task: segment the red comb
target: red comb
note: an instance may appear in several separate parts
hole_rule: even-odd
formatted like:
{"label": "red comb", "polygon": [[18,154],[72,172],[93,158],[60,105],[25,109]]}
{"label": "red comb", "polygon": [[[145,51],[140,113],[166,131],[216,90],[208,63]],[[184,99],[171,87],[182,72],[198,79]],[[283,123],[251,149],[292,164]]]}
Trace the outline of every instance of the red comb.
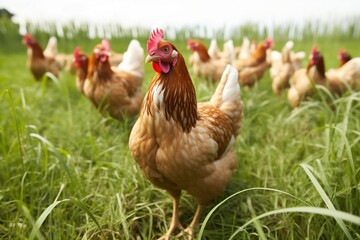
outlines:
{"label": "red comb", "polygon": [[314,45],[311,51],[311,54],[315,55],[313,54],[318,53],[317,46],[318,45]]}
{"label": "red comb", "polygon": [[108,41],[106,41],[108,40],[104,38],[101,43],[103,46],[105,51],[110,51],[110,45]]}
{"label": "red comb", "polygon": [[81,51],[80,47],[76,47],[73,54],[76,59],[79,55],[80,55]]}
{"label": "red comb", "polygon": [[151,35],[148,41],[147,42],[147,48],[148,54],[150,54],[156,50],[157,48],[158,43],[164,38],[164,33],[162,29],[154,29],[151,33]]}
{"label": "red comb", "polygon": [[274,42],[272,38],[268,37],[265,41],[265,42],[268,47],[268,48],[272,48],[274,44]]}
{"label": "red comb", "polygon": [[338,54],[341,55],[346,54],[346,51],[343,49],[339,49]]}
{"label": "red comb", "polygon": [[27,40],[32,38],[32,35],[30,33],[26,33],[28,34],[25,34],[23,38]]}

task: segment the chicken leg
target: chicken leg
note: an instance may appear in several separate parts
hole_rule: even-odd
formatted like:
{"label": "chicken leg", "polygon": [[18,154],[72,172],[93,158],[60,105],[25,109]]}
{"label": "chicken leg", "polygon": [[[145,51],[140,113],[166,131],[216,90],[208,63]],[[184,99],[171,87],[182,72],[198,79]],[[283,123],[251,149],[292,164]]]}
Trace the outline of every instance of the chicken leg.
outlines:
{"label": "chicken leg", "polygon": [[173,198],[173,211],[171,223],[169,228],[165,235],[159,238],[158,240],[169,240],[172,233],[176,230],[183,230],[184,228],[180,222],[179,217],[179,208],[180,196],[180,192],[176,193],[171,193],[171,194]]}
{"label": "chicken leg", "polygon": [[186,229],[176,236],[177,238],[181,237],[185,235],[189,238],[187,239],[189,240],[193,239],[194,235],[194,230],[197,226],[201,215],[202,209],[203,211],[203,206],[199,204],[198,205],[198,206],[195,214],[192,221],[188,227]]}

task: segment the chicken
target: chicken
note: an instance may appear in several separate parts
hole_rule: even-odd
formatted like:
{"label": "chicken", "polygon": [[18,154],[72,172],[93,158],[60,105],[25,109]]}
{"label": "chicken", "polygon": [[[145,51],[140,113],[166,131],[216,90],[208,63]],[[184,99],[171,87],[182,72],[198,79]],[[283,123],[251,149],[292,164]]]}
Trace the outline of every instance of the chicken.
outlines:
{"label": "chicken", "polygon": [[[110,46],[107,40],[103,39],[102,43],[95,47],[89,60],[88,73],[84,85],[84,93],[100,111],[103,114],[107,112],[109,113],[111,117],[121,120],[127,115],[132,116],[136,115],[140,109],[143,97],[141,90],[141,88],[144,76],[144,54],[140,44],[132,44],[127,50],[129,60],[124,58],[123,62],[127,64],[122,67],[111,67],[109,62]],[[135,56],[131,56],[133,52]]]}
{"label": "chicken", "polygon": [[282,50],[281,57],[280,61],[274,60],[273,55],[272,56],[272,64],[270,70],[270,74],[272,78],[272,89],[275,94],[280,95],[282,90],[289,87],[289,81],[290,77],[294,74],[294,72],[300,68],[301,61],[305,54],[303,52],[295,53],[292,50],[294,44],[292,41],[288,41],[285,45]]}
{"label": "chicken", "polygon": [[239,79],[240,85],[252,87],[256,81],[260,80],[265,72],[270,66],[267,55],[269,55],[273,46],[273,40],[269,38],[263,42],[259,44],[254,52],[249,59],[242,61],[238,60],[235,64],[239,71]]}
{"label": "chicken", "polygon": [[79,91],[79,92],[84,93],[84,85],[87,74],[88,69],[89,59],[87,55],[83,53],[79,47],[77,47],[74,51],[73,55],[74,57],[74,64],[77,70],[76,75],[76,86]]}
{"label": "chicken", "polygon": [[217,196],[223,192],[236,165],[236,155],[232,146],[240,130],[243,106],[240,97],[240,89],[237,79],[237,71],[228,64],[215,91],[209,102],[197,103],[195,89],[182,55],[171,42],[164,40],[164,31],[157,29],[152,31],[150,38],[147,43],[148,55],[145,62],[152,62],[152,66],[156,73],[145,96],[139,118],[132,129],[129,140],[129,147],[133,157],[139,166],[144,176],[156,186],[165,190],[173,197],[173,213],[170,227],[162,239],[169,239],[174,231],[183,228],[179,220],[179,204],[181,191],[185,190],[196,199],[198,205],[197,210],[192,221],[186,230],[180,234],[188,233],[191,239],[194,235],[194,230],[198,223],[200,215],[204,206]]}
{"label": "chicken", "polygon": [[330,91],[337,94],[341,95],[343,93],[348,89],[358,90],[360,87],[360,58],[352,58],[350,54],[345,51],[341,49],[338,51],[339,67],[336,69],[330,69],[325,73],[329,87]]}
{"label": "chicken", "polygon": [[306,69],[300,69],[296,71],[290,80],[290,88],[288,92],[288,98],[290,105],[294,108],[298,107],[301,101],[307,96],[311,95],[316,84],[322,85],[326,85],[326,80],[324,68],[324,60],[322,54],[318,51],[316,46],[314,46],[311,51],[310,59]]}
{"label": "chicken", "polygon": [[46,72],[50,72],[57,77],[59,76],[60,68],[60,67],[53,57],[46,57],[43,52],[42,48],[35,38],[30,34],[25,34],[23,38],[23,42],[27,47],[27,65],[36,80],[41,80],[43,76]]}
{"label": "chicken", "polygon": [[199,77],[203,77],[208,80],[212,80],[214,82],[218,81],[220,78],[227,65],[227,64],[231,64],[232,60],[233,53],[231,53],[231,42],[224,45],[225,49],[224,53],[218,56],[224,56],[217,59],[213,59],[211,58],[205,45],[202,41],[195,39],[188,39],[187,46],[193,53],[189,62],[191,64],[194,74]]}

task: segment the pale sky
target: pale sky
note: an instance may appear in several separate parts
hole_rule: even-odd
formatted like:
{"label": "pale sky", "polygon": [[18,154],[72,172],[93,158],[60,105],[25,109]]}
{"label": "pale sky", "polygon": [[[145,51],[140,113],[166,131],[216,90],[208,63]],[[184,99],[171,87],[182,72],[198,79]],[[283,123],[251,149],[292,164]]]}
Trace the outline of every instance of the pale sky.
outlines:
{"label": "pale sky", "polygon": [[97,23],[105,24],[110,23],[118,23],[126,27],[138,26],[151,27],[150,28],[172,26],[178,27],[185,26],[204,26],[217,29],[216,28],[236,26],[250,21],[262,24],[275,24],[284,22],[289,23],[300,23],[305,20],[312,19],[319,19],[333,21],[341,19],[348,16],[360,16],[360,0],[296,0],[298,1],[264,0],[241,1],[229,0],[219,0],[215,1],[207,0],[126,0],[103,0],[99,1],[87,0],[0,0],[0,8],[5,7],[16,15],[19,21],[29,20],[34,22],[47,20],[62,23],[72,20],[76,22]]}

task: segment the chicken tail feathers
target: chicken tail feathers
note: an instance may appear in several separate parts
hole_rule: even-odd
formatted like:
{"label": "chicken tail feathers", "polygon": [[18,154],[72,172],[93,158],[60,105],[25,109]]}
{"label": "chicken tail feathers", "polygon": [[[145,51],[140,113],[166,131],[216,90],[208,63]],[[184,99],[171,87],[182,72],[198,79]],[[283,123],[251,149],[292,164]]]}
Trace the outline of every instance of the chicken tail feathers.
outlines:
{"label": "chicken tail feathers", "polygon": [[137,40],[133,39],[130,43],[126,52],[124,53],[123,60],[119,65],[118,68],[120,70],[132,73],[132,74],[141,77],[145,76],[144,75],[144,51],[140,44]]}
{"label": "chicken tail feathers", "polygon": [[238,82],[238,72],[235,68],[230,65],[228,65],[223,73],[220,81],[210,101],[210,103],[217,107],[227,115],[233,122],[234,134],[237,135],[240,129],[242,115],[243,105],[240,96],[240,86]]}
{"label": "chicken tail feathers", "polygon": [[58,52],[57,41],[56,37],[52,36],[53,37],[50,37],[46,47],[43,53],[44,53],[45,56],[49,58],[55,58],[55,56],[56,56]]}

